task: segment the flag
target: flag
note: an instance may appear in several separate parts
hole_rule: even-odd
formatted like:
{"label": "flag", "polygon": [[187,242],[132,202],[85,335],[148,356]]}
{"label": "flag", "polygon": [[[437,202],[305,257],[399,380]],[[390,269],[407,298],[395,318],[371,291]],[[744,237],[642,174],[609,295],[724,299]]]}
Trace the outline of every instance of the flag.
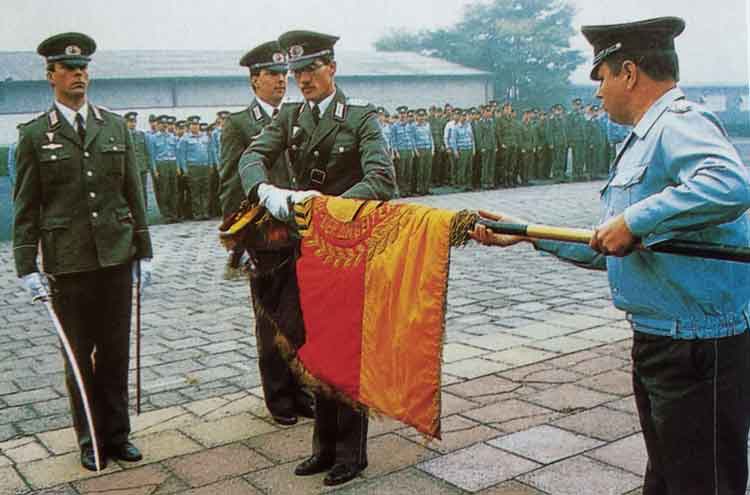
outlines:
{"label": "flag", "polygon": [[441,367],[450,246],[464,244],[477,215],[466,212],[454,212],[418,205],[322,196],[295,206],[296,221],[301,240],[296,266],[299,299],[305,331],[304,343],[294,353],[294,367],[312,384],[353,404],[404,422],[430,437],[440,438],[440,408]]}

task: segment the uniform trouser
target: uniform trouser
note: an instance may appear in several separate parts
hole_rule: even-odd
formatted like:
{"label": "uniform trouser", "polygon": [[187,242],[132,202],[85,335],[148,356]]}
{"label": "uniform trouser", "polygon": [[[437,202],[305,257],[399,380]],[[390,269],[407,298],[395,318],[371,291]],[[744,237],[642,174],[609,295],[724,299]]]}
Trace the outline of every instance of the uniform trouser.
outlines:
{"label": "uniform trouser", "polygon": [[472,185],[472,170],[473,156],[474,154],[472,149],[466,149],[464,150],[458,150],[458,157],[455,157],[456,163],[455,171],[453,181],[455,186],[461,188],[470,189]]}
{"label": "uniform trouser", "polygon": [[496,155],[495,149],[484,149],[480,151],[480,186],[485,189],[489,189],[494,187],[495,183]]}
{"label": "uniform trouser", "polygon": [[551,151],[551,162],[552,164],[551,171],[552,179],[561,180],[565,177],[567,160],[567,147],[561,144],[559,145],[554,145]]}
{"label": "uniform trouser", "polygon": [[455,187],[455,172],[457,165],[457,160],[453,151],[447,148],[444,155],[444,180],[443,182],[445,185]]}
{"label": "uniform trouser", "polygon": [[518,173],[522,184],[527,184],[529,179],[532,175],[535,164],[535,152],[531,149],[522,148],[519,152],[518,161]]}
{"label": "uniform trouser", "polygon": [[[130,431],[128,408],[129,343],[132,293],[131,270],[130,263],[113,267],[84,272],[56,276],[52,282],[54,308],[72,348],[80,369],[90,403],[98,440],[102,447],[119,445],[127,441]],[[68,359],[64,354],[65,366],[65,381],[68,392],[73,423],[80,448],[93,445],[82,400]]]}
{"label": "uniform trouser", "polygon": [[436,145],[432,161],[431,186],[438,186],[446,184],[445,170],[446,156],[444,147]]}
{"label": "uniform trouser", "polygon": [[[255,329],[258,357],[258,363],[266,406],[272,415],[293,415],[298,405],[311,403],[311,398],[298,383],[275,342],[277,329],[301,329],[302,319],[297,292],[296,277],[291,249],[282,249],[278,251],[253,251],[252,257],[258,269],[258,274],[250,277],[250,287],[255,316]],[[301,342],[285,332],[295,347],[301,346]]]}
{"label": "uniform trouser", "polygon": [[401,196],[407,196],[413,193],[413,183],[414,175],[413,171],[414,165],[414,157],[413,150],[409,149],[397,149],[398,156],[396,172],[397,176],[397,181]]}
{"label": "uniform trouser", "polygon": [[571,143],[572,167],[571,175],[573,179],[582,179],[587,168],[586,159],[587,148],[584,143],[580,141],[578,141]]}
{"label": "uniform trouser", "polygon": [[221,207],[219,198],[220,186],[220,179],[217,167],[214,165],[209,168],[208,205],[208,209],[210,217],[221,217]]}
{"label": "uniform trouser", "polygon": [[188,165],[188,169],[186,174],[183,179],[185,184],[186,195],[190,200],[190,210],[193,218],[200,219],[209,218],[209,181],[210,167],[207,165]]}
{"label": "uniform trouser", "polygon": [[538,179],[546,180],[550,178],[551,169],[552,161],[552,151],[548,145],[544,145],[539,149],[537,156],[537,161]]}
{"label": "uniform trouser", "polygon": [[433,162],[433,154],[432,149],[421,149],[418,156],[415,157],[415,187],[417,194],[428,194],[432,180]]}
{"label": "uniform trouser", "polygon": [[313,437],[313,453],[317,456],[334,459],[335,463],[356,464],[363,469],[367,464],[367,444],[368,418],[365,412],[358,411],[346,404],[320,394],[315,394],[315,417]]}
{"label": "uniform trouser", "polygon": [[748,477],[747,443],[750,418],[750,333],[717,339],[693,340],[679,340],[661,336],[655,336],[635,331],[632,351],[634,393],[648,456],[642,495],[744,495]]}
{"label": "uniform trouser", "polygon": [[504,151],[503,169],[504,171],[504,184],[507,186],[515,186],[517,179],[519,170],[518,166],[520,150],[515,146],[508,146]]}
{"label": "uniform trouser", "polygon": [[178,220],[178,185],[177,166],[175,161],[162,161],[156,163],[156,167],[158,174],[156,181],[156,185],[158,192],[157,196],[159,203],[159,208],[165,221],[169,222]]}

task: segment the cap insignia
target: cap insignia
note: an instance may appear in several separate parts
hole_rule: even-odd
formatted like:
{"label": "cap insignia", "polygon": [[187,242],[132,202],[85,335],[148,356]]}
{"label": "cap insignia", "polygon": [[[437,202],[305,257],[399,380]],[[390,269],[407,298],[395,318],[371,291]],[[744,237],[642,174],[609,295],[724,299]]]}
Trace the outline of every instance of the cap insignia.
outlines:
{"label": "cap insignia", "polygon": [[273,62],[278,63],[280,64],[285,62],[286,58],[285,54],[280,52],[275,52],[277,53],[273,53],[272,58]]}
{"label": "cap insignia", "polygon": [[80,47],[76,45],[67,45],[65,49],[65,54],[68,55],[81,55],[82,52]]}
{"label": "cap insignia", "polygon": [[301,57],[304,53],[304,49],[302,45],[294,45],[289,48],[289,52],[290,58],[295,59]]}

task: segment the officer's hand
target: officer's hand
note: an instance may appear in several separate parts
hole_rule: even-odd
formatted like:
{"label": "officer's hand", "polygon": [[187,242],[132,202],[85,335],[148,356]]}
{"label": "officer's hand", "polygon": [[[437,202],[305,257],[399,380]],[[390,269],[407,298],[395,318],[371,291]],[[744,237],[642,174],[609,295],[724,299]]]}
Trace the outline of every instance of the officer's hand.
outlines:
{"label": "officer's hand", "polygon": [[266,183],[258,185],[257,194],[261,206],[265,207],[273,217],[283,222],[291,221],[292,215],[292,208],[295,203],[303,201],[313,196],[320,195],[319,191],[294,191],[277,187]]}
{"label": "officer's hand", "polygon": [[[523,241],[532,242],[530,238],[524,236],[520,236],[503,234],[498,234],[493,232],[483,225],[477,223],[474,228],[469,234],[474,239],[478,242],[485,245],[495,245],[505,247],[513,245]],[[495,221],[506,223],[523,224],[528,223],[521,219],[502,214],[497,214],[479,210],[480,218]]]}
{"label": "officer's hand", "polygon": [[152,281],[153,263],[152,258],[133,259],[132,266],[132,283],[134,287],[138,279],[138,271],[140,267],[140,270],[141,289],[145,288],[151,285]]}
{"label": "officer's hand", "polygon": [[29,292],[32,297],[32,301],[43,300],[49,298],[49,286],[47,277],[38,272],[34,272],[23,276],[20,280],[21,285]]}
{"label": "officer's hand", "polygon": [[633,235],[626,224],[623,213],[612,218],[594,230],[589,246],[596,251],[606,255],[612,255],[622,257],[632,252],[639,240]]}

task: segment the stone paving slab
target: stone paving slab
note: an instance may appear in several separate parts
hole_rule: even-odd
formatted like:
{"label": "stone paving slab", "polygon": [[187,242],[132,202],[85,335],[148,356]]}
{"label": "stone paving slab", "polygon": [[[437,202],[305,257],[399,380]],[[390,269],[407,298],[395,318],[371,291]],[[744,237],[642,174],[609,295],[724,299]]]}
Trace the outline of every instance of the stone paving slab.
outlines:
{"label": "stone paving slab", "polygon": [[625,493],[637,487],[642,483],[641,478],[634,475],[583,456],[578,456],[543,468],[537,471],[521,476],[519,479],[546,492],[558,495],[567,495],[594,494],[601,495]]}
{"label": "stone paving slab", "polygon": [[576,434],[548,425],[542,425],[494,439],[486,443],[543,464],[548,464],[602,445],[601,441]]}

